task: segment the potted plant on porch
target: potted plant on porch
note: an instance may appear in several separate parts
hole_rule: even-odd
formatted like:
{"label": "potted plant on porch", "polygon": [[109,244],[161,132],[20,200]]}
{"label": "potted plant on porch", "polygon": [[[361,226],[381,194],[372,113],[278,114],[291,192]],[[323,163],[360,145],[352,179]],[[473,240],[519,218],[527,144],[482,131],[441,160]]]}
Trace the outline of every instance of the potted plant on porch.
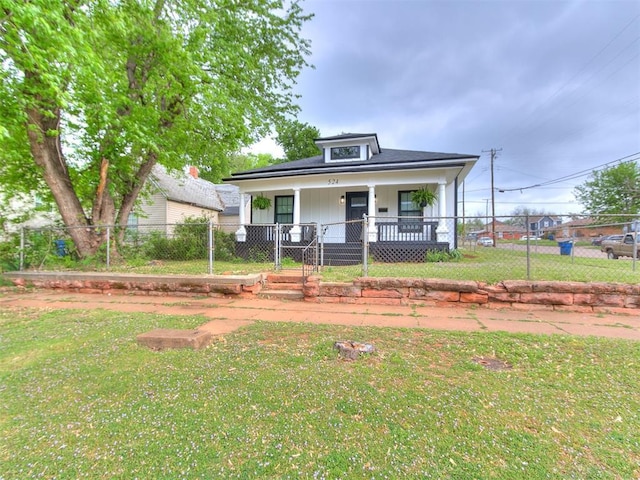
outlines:
{"label": "potted plant on porch", "polygon": [[412,192],[411,195],[411,201],[423,208],[434,205],[437,198],[435,193],[431,191],[425,186],[424,186],[419,189]]}
{"label": "potted plant on porch", "polygon": [[269,208],[271,205],[271,201],[269,198],[265,197],[261,194],[260,194],[253,199],[252,203],[253,207],[261,210],[265,210]]}

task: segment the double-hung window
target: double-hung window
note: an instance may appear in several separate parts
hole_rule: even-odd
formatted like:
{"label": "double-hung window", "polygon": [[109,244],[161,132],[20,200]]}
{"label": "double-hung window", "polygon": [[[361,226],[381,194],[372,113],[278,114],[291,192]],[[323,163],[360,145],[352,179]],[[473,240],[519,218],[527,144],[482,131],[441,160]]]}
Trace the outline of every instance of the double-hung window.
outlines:
{"label": "double-hung window", "polygon": [[293,210],[294,196],[275,196],[275,223],[286,224],[293,224]]}
{"label": "double-hung window", "polygon": [[[399,232],[403,233],[414,232],[420,232],[422,229],[422,218],[416,218],[422,216],[422,210],[419,205],[418,205],[411,200],[412,191],[399,191],[398,196],[399,228]],[[415,217],[413,218],[401,218],[403,217]]]}

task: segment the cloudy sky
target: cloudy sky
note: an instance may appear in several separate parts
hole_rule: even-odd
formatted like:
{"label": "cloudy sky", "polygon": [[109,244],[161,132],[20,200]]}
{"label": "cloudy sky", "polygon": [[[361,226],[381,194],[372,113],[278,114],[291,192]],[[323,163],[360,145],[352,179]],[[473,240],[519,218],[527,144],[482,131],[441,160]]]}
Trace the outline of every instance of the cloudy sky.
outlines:
{"label": "cloudy sky", "polygon": [[304,28],[303,35],[312,40],[312,68],[302,74],[297,85],[301,109],[299,120],[318,127],[325,137],[343,132],[377,133],[382,147],[482,155],[465,183],[466,215],[484,214],[490,194],[490,149],[501,149],[495,162],[495,187],[507,192],[496,192],[496,215],[508,214],[521,205],[558,214],[583,211],[573,198],[573,187],[586,181],[586,176],[529,189],[523,188],[584,172],[629,155],[640,158],[640,1],[610,0],[545,1],[501,0],[339,0],[308,0],[302,5],[316,16]]}

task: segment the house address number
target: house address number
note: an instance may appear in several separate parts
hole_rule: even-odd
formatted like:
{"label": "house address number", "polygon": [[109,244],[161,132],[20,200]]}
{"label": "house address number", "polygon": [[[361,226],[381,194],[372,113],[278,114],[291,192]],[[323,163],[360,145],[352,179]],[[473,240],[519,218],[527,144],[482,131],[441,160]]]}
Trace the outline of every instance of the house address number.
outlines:
{"label": "house address number", "polygon": [[332,178],[328,179],[328,184],[330,185],[334,185],[339,183],[339,179],[335,178]]}

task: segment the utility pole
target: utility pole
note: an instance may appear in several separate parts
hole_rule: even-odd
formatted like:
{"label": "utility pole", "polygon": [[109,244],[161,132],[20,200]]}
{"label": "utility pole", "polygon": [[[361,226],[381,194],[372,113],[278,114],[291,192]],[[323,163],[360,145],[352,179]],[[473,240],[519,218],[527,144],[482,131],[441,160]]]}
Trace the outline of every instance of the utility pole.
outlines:
{"label": "utility pole", "polygon": [[[498,149],[492,148],[489,152],[491,156],[490,161],[491,183],[491,193],[492,215],[492,223],[491,232],[493,240],[493,247],[496,247],[495,226],[495,198],[494,175],[494,161],[497,156],[498,152],[502,152],[502,148]],[[488,151],[482,151],[485,153]]]}

